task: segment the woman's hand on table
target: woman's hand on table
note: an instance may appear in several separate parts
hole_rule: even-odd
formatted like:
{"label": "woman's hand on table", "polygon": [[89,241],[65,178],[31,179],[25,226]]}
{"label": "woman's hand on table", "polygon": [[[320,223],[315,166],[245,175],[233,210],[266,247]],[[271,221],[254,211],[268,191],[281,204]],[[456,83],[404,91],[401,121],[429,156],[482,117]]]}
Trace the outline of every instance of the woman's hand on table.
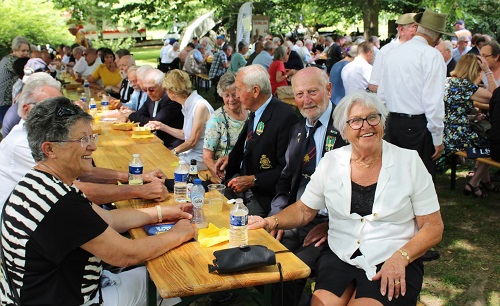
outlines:
{"label": "woman's hand on table", "polygon": [[400,294],[403,296],[407,293],[406,292],[405,269],[408,263],[407,259],[397,250],[390,258],[385,261],[380,270],[372,279],[373,281],[380,280],[381,282],[381,286],[380,291],[383,296],[387,296],[388,300],[390,301],[394,298],[398,298]]}
{"label": "woman's hand on table", "polygon": [[138,198],[157,201],[159,202],[164,201],[168,198],[168,190],[165,185],[163,181],[157,180],[159,181],[154,181],[147,184],[141,185],[137,185],[140,189],[137,195]]}
{"label": "woman's hand on table", "polygon": [[165,206],[161,206],[162,210],[163,220],[169,221],[173,221],[177,220],[186,219],[190,220],[193,216],[189,213],[191,212],[193,207],[192,203],[184,203],[186,204],[173,205]]}
{"label": "woman's hand on table", "polygon": [[157,130],[161,130],[163,123],[159,121],[149,121],[148,123],[144,125],[146,128],[150,128],[152,131]]}
{"label": "woman's hand on table", "polygon": [[193,225],[189,220],[185,219],[181,220],[180,220],[167,232],[170,234],[178,235],[180,239],[180,244],[181,244],[190,240],[194,237],[195,233],[195,229]]}
{"label": "woman's hand on table", "polygon": [[143,173],[142,177],[144,182],[147,183],[151,182],[158,181],[164,182],[167,177],[160,169],[156,169],[145,173]]}
{"label": "woman's hand on table", "polygon": [[282,238],[284,233],[284,230],[280,230],[274,229],[275,230],[271,230],[270,233],[271,236],[275,237],[276,240],[281,241]]}

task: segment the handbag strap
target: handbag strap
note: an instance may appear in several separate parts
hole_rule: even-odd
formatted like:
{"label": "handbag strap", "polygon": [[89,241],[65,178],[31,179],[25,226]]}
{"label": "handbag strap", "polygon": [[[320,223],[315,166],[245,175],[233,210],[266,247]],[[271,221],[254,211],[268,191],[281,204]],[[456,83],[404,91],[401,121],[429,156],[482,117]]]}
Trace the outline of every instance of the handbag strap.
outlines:
{"label": "handbag strap", "polygon": [[[14,301],[16,305],[21,306],[22,306],[22,304],[19,296],[12,279],[9,271],[6,264],[5,259],[3,247],[4,246],[0,245],[0,252],[2,264],[2,267],[4,271],[4,276],[6,280],[10,290],[13,296],[15,301]],[[5,214],[6,206],[8,205],[4,205],[1,216],[1,221],[4,222],[5,218]],[[2,235],[2,240],[3,238],[3,233]]]}

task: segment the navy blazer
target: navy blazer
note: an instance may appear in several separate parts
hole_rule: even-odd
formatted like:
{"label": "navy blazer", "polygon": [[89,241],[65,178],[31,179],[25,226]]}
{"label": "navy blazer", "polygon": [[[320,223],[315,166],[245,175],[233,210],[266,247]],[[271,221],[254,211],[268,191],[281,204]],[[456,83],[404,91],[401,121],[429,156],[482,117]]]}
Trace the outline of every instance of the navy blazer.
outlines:
{"label": "navy blazer", "polygon": [[[290,138],[286,155],[286,166],[282,172],[276,187],[276,195],[272,202],[272,213],[274,214],[280,211],[286,206],[295,202],[300,185],[302,174],[302,161],[303,155],[302,148],[307,135],[305,125],[306,119],[303,119],[293,126],[290,133]],[[329,151],[345,146],[346,142],[342,138],[339,131],[333,127],[333,117],[332,115],[335,105],[333,105],[324,141],[322,156]],[[283,197],[285,197],[286,201],[280,200],[278,199]],[[328,138],[328,145],[325,144]]]}
{"label": "navy blazer", "polygon": [[[275,194],[275,188],[281,173],[286,164],[285,158],[285,154],[288,142],[288,137],[290,129],[298,120],[297,116],[290,106],[273,96],[270,102],[264,111],[257,125],[261,122],[264,126],[263,130],[260,135],[255,131],[245,153],[245,143],[247,132],[248,120],[245,124],[232,151],[229,155],[228,164],[226,170],[226,178],[229,179],[237,174],[244,175],[255,175],[256,179],[256,185],[251,189],[256,199],[265,211],[269,213],[271,201]],[[243,173],[241,166],[243,163],[247,173]]]}
{"label": "navy blazer", "polygon": [[[181,111],[182,107],[179,103],[175,102],[170,99],[165,91],[164,95],[160,100],[157,110],[156,116],[152,116],[154,109],[155,102],[150,99],[149,96],[145,102],[139,110],[130,114],[129,119],[135,122],[139,122],[141,126],[153,120],[159,121],[171,127],[178,129],[182,129],[183,127],[184,117]],[[167,148],[172,149],[184,141],[162,131],[157,131],[157,135],[163,142]]]}

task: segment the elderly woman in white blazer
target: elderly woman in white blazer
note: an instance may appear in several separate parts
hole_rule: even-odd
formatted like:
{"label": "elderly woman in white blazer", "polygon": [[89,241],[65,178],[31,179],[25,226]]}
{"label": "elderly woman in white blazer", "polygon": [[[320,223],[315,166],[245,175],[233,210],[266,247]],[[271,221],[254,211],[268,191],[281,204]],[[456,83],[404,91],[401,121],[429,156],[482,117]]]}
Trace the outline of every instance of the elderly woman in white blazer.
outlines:
{"label": "elderly woman in white blazer", "polygon": [[441,240],[443,227],[438,200],[432,179],[416,151],[403,149],[382,140],[387,110],[376,95],[357,91],[343,98],[333,113],[335,126],[350,144],[326,154],[317,167],[301,199],[278,214],[264,219],[251,215],[249,219],[250,228],[289,229],[307,224],[321,208],[327,208],[329,213],[328,247],[323,250],[318,261],[316,283],[311,305],[415,305],[422,285],[423,273],[422,255]]}

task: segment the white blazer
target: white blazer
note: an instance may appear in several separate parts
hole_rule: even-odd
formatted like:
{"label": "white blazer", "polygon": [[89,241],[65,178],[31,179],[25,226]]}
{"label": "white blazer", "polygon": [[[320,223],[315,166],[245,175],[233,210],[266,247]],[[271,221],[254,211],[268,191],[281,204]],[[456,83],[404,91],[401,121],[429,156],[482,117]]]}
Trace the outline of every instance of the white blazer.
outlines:
{"label": "white blazer", "polygon": [[[320,162],[308,185],[301,199],[308,207],[318,210],[327,207],[329,214],[329,223],[328,240],[330,248],[339,258],[345,262],[365,270],[367,278],[371,279],[376,273],[376,265],[385,261],[396,251],[408,242],[418,230],[415,217],[434,213],[440,209],[437,196],[432,179],[416,151],[403,149],[383,141],[382,156],[382,164],[376,189],[372,214],[363,217],[355,213],[351,214],[351,171],[350,162],[352,149],[350,145],[328,152]],[[350,260],[351,255],[359,248],[363,255]]]}

